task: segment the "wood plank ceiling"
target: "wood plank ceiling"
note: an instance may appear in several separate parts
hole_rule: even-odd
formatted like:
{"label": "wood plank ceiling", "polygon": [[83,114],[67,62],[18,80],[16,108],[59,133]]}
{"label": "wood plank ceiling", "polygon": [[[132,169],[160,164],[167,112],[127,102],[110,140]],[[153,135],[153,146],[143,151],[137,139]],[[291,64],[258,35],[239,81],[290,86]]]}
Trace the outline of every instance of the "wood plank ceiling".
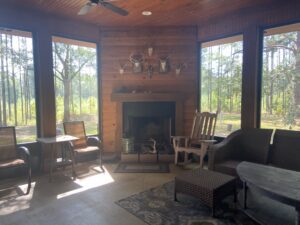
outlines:
{"label": "wood plank ceiling", "polygon": [[[124,17],[117,15],[110,11],[102,7],[95,7],[86,15],[82,16],[78,16],[77,13],[82,6],[86,4],[88,0],[1,0],[2,5],[8,4],[8,5],[16,8],[33,10],[58,16],[86,22],[102,26],[172,26],[193,25],[197,25],[212,18],[228,15],[237,12],[241,13],[246,10],[252,10],[258,7],[267,7],[276,2],[282,1],[284,0],[113,0],[113,4],[125,9],[129,12],[128,16]],[[145,10],[153,12],[152,16],[144,16],[140,14]]]}

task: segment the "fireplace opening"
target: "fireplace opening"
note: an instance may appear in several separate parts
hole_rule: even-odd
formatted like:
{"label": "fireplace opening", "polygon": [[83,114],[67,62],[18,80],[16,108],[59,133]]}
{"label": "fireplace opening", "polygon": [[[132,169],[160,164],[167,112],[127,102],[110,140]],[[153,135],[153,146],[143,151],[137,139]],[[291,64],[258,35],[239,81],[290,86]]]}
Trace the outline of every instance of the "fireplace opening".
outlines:
{"label": "fireplace opening", "polygon": [[157,153],[157,151],[161,153],[172,153],[173,150],[171,145],[170,136],[175,134],[175,102],[129,102],[123,104],[123,139],[125,138],[132,141],[131,151],[139,151],[145,153]]}

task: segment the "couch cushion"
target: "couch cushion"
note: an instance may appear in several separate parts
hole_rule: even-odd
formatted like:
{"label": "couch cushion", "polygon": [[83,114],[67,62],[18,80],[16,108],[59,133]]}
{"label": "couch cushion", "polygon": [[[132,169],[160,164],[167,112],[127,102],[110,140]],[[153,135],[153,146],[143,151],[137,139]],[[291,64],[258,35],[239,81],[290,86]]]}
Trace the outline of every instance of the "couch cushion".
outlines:
{"label": "couch cushion", "polygon": [[236,168],[241,161],[230,160],[217,164],[215,164],[214,169],[215,171],[223,173],[234,176],[238,176],[236,170]]}
{"label": "couch cushion", "polygon": [[276,130],[274,137],[273,144],[272,153],[270,159],[270,164],[274,165],[274,166],[292,170],[300,171],[300,132],[298,131],[280,130]]}
{"label": "couch cushion", "polygon": [[234,158],[242,161],[247,161],[257,163],[266,164],[267,162],[270,150],[270,143],[273,130],[269,129],[244,129],[242,133],[241,137],[238,142],[236,148],[237,153],[236,151],[237,158]]}
{"label": "couch cushion", "polygon": [[84,148],[78,148],[74,149],[75,152],[80,153],[86,153],[95,151],[99,151],[99,148],[96,146],[88,146]]}

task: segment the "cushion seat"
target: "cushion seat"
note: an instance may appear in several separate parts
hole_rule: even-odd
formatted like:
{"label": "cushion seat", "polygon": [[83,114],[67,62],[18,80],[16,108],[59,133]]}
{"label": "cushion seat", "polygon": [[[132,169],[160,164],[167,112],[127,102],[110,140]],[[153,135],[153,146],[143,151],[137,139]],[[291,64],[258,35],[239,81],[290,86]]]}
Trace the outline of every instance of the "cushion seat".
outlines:
{"label": "cushion seat", "polygon": [[86,146],[88,147],[78,148],[77,148],[73,150],[77,153],[88,153],[94,151],[99,151],[99,148],[96,146]]}
{"label": "cushion seat", "polygon": [[1,160],[0,163],[0,168],[7,168],[11,167],[20,166],[23,164],[25,165],[25,161],[21,159],[10,159],[8,160]]}
{"label": "cushion seat", "polygon": [[233,160],[228,160],[217,164],[215,164],[215,171],[222,172],[220,173],[224,173],[234,176],[238,177],[236,176],[238,176],[236,171],[236,167],[239,166],[237,165],[243,161]]}

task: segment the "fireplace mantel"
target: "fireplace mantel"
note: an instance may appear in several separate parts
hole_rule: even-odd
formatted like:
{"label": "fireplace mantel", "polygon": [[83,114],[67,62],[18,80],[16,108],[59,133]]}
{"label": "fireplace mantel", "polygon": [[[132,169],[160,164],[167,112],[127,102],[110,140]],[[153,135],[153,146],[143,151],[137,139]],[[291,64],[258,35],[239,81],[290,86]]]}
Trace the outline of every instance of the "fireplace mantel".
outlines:
{"label": "fireplace mantel", "polygon": [[164,101],[172,101],[176,102],[179,101],[183,101],[185,97],[183,94],[173,93],[112,93],[111,96],[111,100],[117,102],[136,102],[157,101],[155,102]]}
{"label": "fireplace mantel", "polygon": [[183,135],[183,109],[184,101],[186,97],[184,94],[171,92],[167,93],[153,93],[140,92],[136,93],[111,93],[111,101],[117,102],[117,110],[116,115],[117,113],[116,128],[116,144],[117,150],[121,151],[121,142],[123,126],[123,103],[126,102],[176,102],[175,111],[175,135]]}

